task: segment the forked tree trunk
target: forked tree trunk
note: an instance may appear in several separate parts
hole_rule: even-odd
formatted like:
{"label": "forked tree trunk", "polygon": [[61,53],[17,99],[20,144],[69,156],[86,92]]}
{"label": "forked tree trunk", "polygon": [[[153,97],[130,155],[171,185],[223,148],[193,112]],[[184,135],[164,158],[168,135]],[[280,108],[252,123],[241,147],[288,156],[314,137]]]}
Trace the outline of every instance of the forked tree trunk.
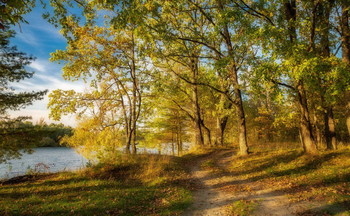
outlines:
{"label": "forked tree trunk", "polygon": [[221,118],[218,117],[217,120],[217,145],[224,146],[224,141],[225,131],[228,120],[228,116],[225,116]]}
{"label": "forked tree trunk", "polygon": [[[305,153],[312,154],[317,154],[318,150],[317,149],[315,140],[313,134],[312,126],[310,118],[310,114],[308,109],[307,98],[303,84],[301,80],[296,82],[296,86],[295,90],[297,94],[297,98],[299,106],[300,112],[300,127],[299,131],[300,131],[301,140]],[[284,0],[285,17],[288,24],[289,39],[292,46],[297,43],[296,19],[297,20],[297,0]]]}
{"label": "forked tree trunk", "polygon": [[[242,96],[241,87],[239,84],[237,63],[234,55],[235,51],[234,47],[232,43],[231,33],[226,22],[223,27],[223,31],[221,33],[225,42],[226,47],[228,51],[228,55],[230,62],[227,66],[227,71],[234,89],[234,96],[233,100],[235,101],[235,105],[237,109],[238,125],[238,129],[239,153],[241,155],[249,155],[249,149],[247,140],[246,125],[245,113],[244,112]],[[227,9],[224,6],[222,1],[218,0],[216,2],[219,9],[223,12]]]}
{"label": "forked tree trunk", "polygon": [[313,135],[311,122],[310,120],[310,116],[308,108],[306,95],[302,85],[300,82],[297,89],[298,93],[298,100],[301,114],[300,125],[300,133],[303,146],[305,153],[312,154],[317,154],[318,152],[314,137]]}
{"label": "forked tree trunk", "polygon": [[[217,144],[221,146],[224,146],[225,140],[224,142],[225,131],[229,117],[228,115],[224,115],[223,117],[218,117],[217,120]],[[220,98],[220,103],[223,104],[223,107],[225,111],[227,110],[231,110],[233,105],[231,102],[227,101],[227,98],[223,95],[221,95]],[[223,89],[225,88],[223,87],[222,87]]]}
{"label": "forked tree trunk", "polygon": [[211,136],[211,132],[209,128],[205,125],[203,120],[202,119],[201,124],[205,131],[206,139],[204,139],[205,146],[206,145],[210,146],[212,145]]}

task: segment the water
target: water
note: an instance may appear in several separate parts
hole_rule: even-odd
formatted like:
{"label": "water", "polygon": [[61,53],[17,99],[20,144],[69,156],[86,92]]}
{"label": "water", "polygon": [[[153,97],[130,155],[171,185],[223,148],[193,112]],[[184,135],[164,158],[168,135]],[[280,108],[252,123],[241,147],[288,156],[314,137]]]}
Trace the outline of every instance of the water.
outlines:
{"label": "water", "polygon": [[62,147],[41,147],[39,148],[35,148],[33,154],[24,154],[20,159],[16,159],[10,160],[5,163],[0,163],[0,179],[5,179],[10,178],[21,175],[24,175],[31,172],[56,172],[68,170],[76,170],[85,167],[87,160],[82,156],[77,153],[74,149]]}

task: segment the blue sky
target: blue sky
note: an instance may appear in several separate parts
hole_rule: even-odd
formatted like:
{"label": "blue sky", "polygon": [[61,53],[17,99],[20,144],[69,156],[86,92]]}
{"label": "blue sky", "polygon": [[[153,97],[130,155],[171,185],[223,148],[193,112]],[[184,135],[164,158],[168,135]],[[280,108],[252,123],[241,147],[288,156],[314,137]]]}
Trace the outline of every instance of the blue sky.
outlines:
{"label": "blue sky", "polygon": [[[56,122],[48,119],[49,110],[47,109],[48,95],[52,90],[59,89],[63,89],[65,90],[72,89],[83,92],[84,86],[82,82],[73,82],[64,80],[61,75],[62,74],[61,69],[63,65],[49,61],[50,55],[53,52],[58,49],[65,49],[66,43],[64,38],[55,27],[42,18],[43,9],[39,5],[30,13],[25,16],[25,18],[30,24],[21,24],[14,27],[17,36],[11,40],[11,44],[17,46],[18,50],[34,56],[37,59],[29,65],[28,69],[35,72],[33,78],[24,80],[17,83],[13,83],[12,86],[17,90],[24,91],[41,90],[48,89],[49,92],[42,101],[36,101],[30,106],[18,111],[9,111],[9,114],[14,117],[17,116],[33,116],[33,122],[37,122],[40,118],[44,118],[47,123]],[[62,118],[61,122],[67,125],[75,126],[75,118],[71,115]]]}

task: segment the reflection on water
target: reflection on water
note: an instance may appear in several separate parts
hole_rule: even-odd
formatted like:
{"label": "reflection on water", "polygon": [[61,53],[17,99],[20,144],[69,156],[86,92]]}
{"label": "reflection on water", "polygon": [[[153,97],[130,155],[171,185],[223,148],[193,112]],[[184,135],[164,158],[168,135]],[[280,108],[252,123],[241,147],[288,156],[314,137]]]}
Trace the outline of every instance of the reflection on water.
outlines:
{"label": "reflection on water", "polygon": [[55,172],[67,170],[76,170],[85,167],[87,160],[82,156],[77,153],[74,149],[62,147],[42,147],[38,148],[35,148],[33,154],[24,154],[20,159],[16,159],[10,160],[5,163],[0,164],[0,179],[5,178],[11,178],[16,176],[23,175],[27,173],[32,171],[37,172]]}

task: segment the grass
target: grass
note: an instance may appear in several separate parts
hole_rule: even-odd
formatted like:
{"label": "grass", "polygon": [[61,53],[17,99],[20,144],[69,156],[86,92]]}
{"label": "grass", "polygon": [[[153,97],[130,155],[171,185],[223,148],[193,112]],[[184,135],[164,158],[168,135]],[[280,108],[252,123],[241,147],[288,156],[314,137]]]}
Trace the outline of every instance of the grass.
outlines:
{"label": "grass", "polygon": [[319,203],[324,203],[323,207],[314,211],[321,210],[335,215],[341,211],[341,213],[350,215],[350,150],[345,148],[340,150],[322,152],[318,155],[313,156],[309,155],[304,155],[301,150],[282,150],[269,152],[265,151],[258,151],[247,157],[241,157],[237,156],[232,159],[231,164],[227,171],[238,178],[250,182],[254,182],[261,185],[265,188],[273,188],[278,191],[286,193],[292,202],[305,201],[309,201]]}
{"label": "grass", "polygon": [[258,202],[254,200],[239,200],[232,203],[232,204],[228,206],[227,213],[228,215],[233,216],[250,216],[256,209],[258,205]]}
{"label": "grass", "polygon": [[192,198],[189,186],[185,184],[187,175],[184,169],[183,161],[174,158],[163,156],[145,155],[141,155],[131,158],[122,160],[117,164],[105,164],[90,168],[80,172],[72,173],[64,173],[40,175],[34,177],[21,183],[5,185],[0,186],[0,215],[178,215],[190,205]]}

